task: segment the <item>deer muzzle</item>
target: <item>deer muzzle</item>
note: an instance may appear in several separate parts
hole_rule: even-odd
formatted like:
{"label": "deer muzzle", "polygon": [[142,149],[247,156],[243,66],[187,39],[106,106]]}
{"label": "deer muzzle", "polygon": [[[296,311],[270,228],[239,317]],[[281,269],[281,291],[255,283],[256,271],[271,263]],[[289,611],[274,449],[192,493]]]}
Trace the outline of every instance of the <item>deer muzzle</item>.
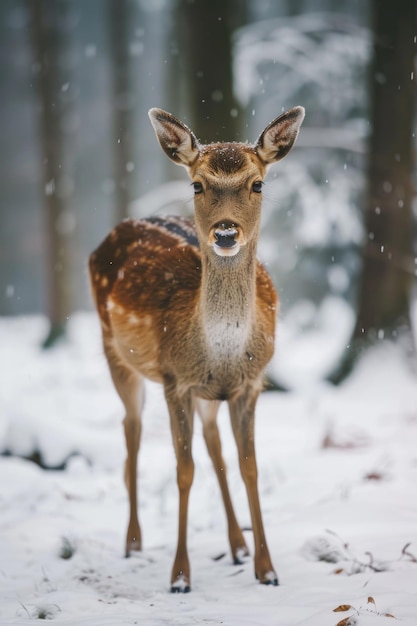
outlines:
{"label": "deer muzzle", "polygon": [[220,256],[233,256],[237,254],[242,244],[243,244],[241,230],[236,224],[219,224],[213,228],[210,234],[210,242],[216,254]]}

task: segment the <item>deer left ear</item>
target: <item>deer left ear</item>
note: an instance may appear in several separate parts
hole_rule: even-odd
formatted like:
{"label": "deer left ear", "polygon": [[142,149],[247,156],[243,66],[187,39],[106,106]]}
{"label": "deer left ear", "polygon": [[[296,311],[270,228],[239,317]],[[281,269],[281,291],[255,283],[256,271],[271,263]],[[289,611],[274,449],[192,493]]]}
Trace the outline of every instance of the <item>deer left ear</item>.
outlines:
{"label": "deer left ear", "polygon": [[194,134],[186,125],[171,114],[161,109],[153,108],[149,110],[149,117],[156,134],[159,142],[162,148],[169,158],[179,165],[189,168],[197,159],[200,152],[200,146]]}
{"label": "deer left ear", "polygon": [[293,146],[298,135],[299,129],[304,118],[305,112],[304,107],[298,106],[291,109],[275,119],[266,127],[259,137],[255,145],[256,152],[263,162],[268,165],[280,160],[287,155]]}

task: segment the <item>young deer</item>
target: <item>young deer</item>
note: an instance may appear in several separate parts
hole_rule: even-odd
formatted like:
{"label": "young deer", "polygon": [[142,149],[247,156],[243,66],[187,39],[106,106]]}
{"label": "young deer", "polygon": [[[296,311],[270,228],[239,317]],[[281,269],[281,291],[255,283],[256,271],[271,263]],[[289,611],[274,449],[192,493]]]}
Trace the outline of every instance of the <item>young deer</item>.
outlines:
{"label": "young deer", "polygon": [[163,383],[177,461],[177,478],[179,493],[179,521],[177,549],[171,576],[171,591],[190,591],[190,568],[187,550],[187,510],[194,469],[191,447],[194,410],[201,416],[205,441],[216,472],[226,512],[231,553],[235,563],[250,553],[236,519],[227,483],[216,418],[221,400],[228,402],[232,427],[237,446],[241,473],[247,492],[253,529],[255,574],[261,583],[277,585],[278,580],[272,564],[264,532],[258,493],[254,438],[254,415],[256,402],[263,385],[264,370],[273,353],[277,297],[269,275],[256,258],[261,213],[262,185],[268,166],[284,157],[295,142],[304,114],[303,107],[295,107],[271,122],[253,145],[245,143],[217,143],[202,146],[185,124],[161,109],[151,108],[149,115],[161,147],[171,160],[187,169],[193,184],[195,220],[177,217],[126,220],[114,229],[89,259],[92,287],[102,327],[104,348],[114,383],[126,410],[124,425],[127,449],[125,477],[130,503],[130,514],[126,542],[126,554],[141,549],[141,534],[137,513],[137,456],[141,433],[141,417],[144,401],[144,377]]}

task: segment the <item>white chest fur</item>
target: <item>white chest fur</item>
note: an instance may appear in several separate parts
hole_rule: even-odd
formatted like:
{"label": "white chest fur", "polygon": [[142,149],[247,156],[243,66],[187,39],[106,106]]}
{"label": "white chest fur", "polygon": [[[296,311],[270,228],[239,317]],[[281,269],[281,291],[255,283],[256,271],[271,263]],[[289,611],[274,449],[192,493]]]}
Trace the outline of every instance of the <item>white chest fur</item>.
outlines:
{"label": "white chest fur", "polygon": [[216,360],[225,360],[238,357],[244,353],[249,339],[251,327],[249,319],[236,318],[231,316],[230,318],[224,317],[211,316],[205,323],[205,342],[210,357]]}

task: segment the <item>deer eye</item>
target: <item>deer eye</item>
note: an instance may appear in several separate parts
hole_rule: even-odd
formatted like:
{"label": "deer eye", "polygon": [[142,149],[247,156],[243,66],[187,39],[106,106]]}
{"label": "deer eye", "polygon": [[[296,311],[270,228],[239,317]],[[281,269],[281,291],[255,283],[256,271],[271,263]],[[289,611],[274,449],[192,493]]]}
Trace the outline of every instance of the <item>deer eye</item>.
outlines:
{"label": "deer eye", "polygon": [[197,182],[193,182],[192,184],[194,189],[194,193],[197,194],[199,194],[203,192],[203,187],[201,183]]}
{"label": "deer eye", "polygon": [[255,181],[252,186],[252,191],[256,193],[261,193],[262,191],[263,182],[261,181]]}

